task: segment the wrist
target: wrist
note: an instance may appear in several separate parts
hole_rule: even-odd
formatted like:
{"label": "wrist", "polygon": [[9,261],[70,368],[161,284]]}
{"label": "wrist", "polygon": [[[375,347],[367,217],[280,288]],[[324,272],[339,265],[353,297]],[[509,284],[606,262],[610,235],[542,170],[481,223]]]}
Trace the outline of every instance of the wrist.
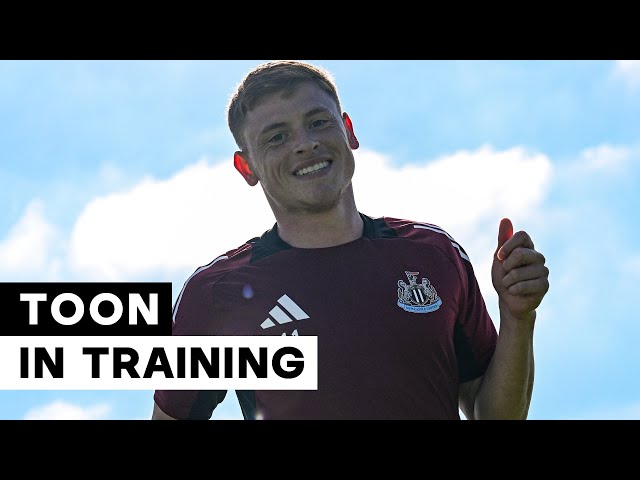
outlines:
{"label": "wrist", "polygon": [[500,318],[501,326],[503,325],[513,329],[526,331],[533,330],[536,318],[536,310],[525,312],[521,314],[515,315],[511,312],[507,305],[501,299],[499,302]]}

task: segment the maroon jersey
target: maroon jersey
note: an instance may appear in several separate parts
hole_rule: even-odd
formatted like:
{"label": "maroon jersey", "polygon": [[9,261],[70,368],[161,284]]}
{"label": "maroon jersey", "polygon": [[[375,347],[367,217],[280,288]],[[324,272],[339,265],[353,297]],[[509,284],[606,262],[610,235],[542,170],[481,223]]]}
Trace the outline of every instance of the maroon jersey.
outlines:
{"label": "maroon jersey", "polygon": [[[458,384],[481,376],[489,364],[496,345],[497,332],[484,303],[471,263],[463,248],[442,229],[434,225],[387,217],[373,219],[363,214],[364,236],[348,243],[328,248],[305,249],[292,247],[278,236],[277,226],[196,270],[186,282],[174,306],[173,335],[309,335],[318,337],[318,389],[309,391],[236,391],[245,419],[459,419]],[[210,419],[214,408],[225,398],[226,390],[192,391],[156,390],[154,400],[165,413],[179,419]]]}

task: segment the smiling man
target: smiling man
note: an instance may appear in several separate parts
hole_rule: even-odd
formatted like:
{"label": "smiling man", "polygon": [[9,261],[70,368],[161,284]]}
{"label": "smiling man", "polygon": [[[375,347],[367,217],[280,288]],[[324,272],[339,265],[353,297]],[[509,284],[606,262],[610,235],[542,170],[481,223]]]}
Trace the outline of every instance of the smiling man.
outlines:
{"label": "smiling man", "polygon": [[[492,266],[492,280],[499,298],[501,328],[499,335],[488,313],[471,264],[463,248],[446,231],[436,225],[391,217],[372,218],[357,209],[351,181],[355,170],[353,151],[359,146],[350,117],[342,109],[335,84],[329,73],[314,65],[289,60],[261,64],[247,74],[234,93],[228,108],[228,123],[239,149],[234,155],[234,165],[250,187],[260,184],[277,221],[272,229],[200,267],[187,279],[174,307],[173,335],[318,335],[318,391],[237,391],[244,419],[459,419],[460,409],[468,419],[527,418],[534,378],[533,334],[537,308],[550,286],[544,256],[536,251],[527,232],[514,233],[510,220],[504,218],[498,227],[498,242]],[[208,419],[225,396],[225,391],[155,391],[153,419]]]}

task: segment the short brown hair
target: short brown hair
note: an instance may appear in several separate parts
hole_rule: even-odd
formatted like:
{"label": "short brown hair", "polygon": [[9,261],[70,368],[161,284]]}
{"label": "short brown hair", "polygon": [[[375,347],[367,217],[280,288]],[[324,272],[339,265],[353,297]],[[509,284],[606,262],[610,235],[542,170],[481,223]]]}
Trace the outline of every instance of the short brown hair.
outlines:
{"label": "short brown hair", "polygon": [[246,115],[256,104],[264,96],[278,92],[291,92],[300,84],[307,81],[313,82],[330,95],[335,101],[340,113],[341,107],[335,82],[331,73],[320,67],[299,61],[281,60],[267,62],[259,65],[250,71],[235,89],[227,108],[227,118],[229,128],[239,148],[244,149],[244,140],[242,136],[242,132]]}

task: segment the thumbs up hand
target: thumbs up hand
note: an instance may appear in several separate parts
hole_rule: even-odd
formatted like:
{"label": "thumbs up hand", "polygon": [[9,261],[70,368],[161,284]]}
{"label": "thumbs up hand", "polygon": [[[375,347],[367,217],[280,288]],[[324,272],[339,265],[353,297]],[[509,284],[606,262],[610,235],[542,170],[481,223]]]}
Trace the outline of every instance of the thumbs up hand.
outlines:
{"label": "thumbs up hand", "polygon": [[506,306],[511,317],[515,319],[534,321],[536,316],[535,310],[539,305],[549,288],[548,274],[550,270],[544,265],[545,257],[534,249],[534,245],[529,235],[523,231],[513,232],[513,226],[509,218],[503,218],[500,223],[498,235],[498,245],[494,254],[492,269],[492,282],[498,295],[501,306]]}

